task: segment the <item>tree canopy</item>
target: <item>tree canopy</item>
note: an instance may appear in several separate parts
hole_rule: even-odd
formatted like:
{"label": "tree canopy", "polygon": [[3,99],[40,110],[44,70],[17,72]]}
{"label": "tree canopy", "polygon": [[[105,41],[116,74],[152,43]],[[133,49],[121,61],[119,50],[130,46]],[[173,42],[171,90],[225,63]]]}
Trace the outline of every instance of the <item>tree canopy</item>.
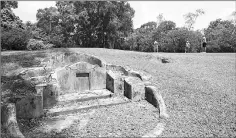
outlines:
{"label": "tree canopy", "polygon": [[13,9],[17,8],[18,6],[18,2],[16,1],[1,1],[1,28],[19,28],[23,29],[24,27],[22,22],[19,17],[14,14],[12,10]]}
{"label": "tree canopy", "polygon": [[63,38],[63,43],[67,43],[72,40],[76,45],[84,47],[96,47],[119,48],[119,42],[124,40],[122,39],[128,36],[129,33],[133,31],[133,24],[132,19],[134,15],[134,10],[130,6],[128,2],[122,1],[56,1],[56,7],[52,7],[38,10],[37,17],[38,23],[38,27],[42,29],[49,34],[52,35],[52,33],[56,31],[61,33]]}
{"label": "tree canopy", "polygon": [[196,21],[199,16],[205,14],[205,13],[206,12],[201,9],[197,9],[194,13],[190,12],[184,15],[185,23],[186,27],[190,30],[194,28],[195,27],[193,27]]}
{"label": "tree canopy", "polygon": [[[51,44],[55,47],[94,47],[118,49],[151,52],[156,51],[157,45],[160,52],[184,52],[186,41],[190,41],[190,52],[200,52],[203,34],[194,30],[194,25],[196,22],[198,17],[206,13],[202,10],[198,8],[195,12],[191,12],[184,14],[185,26],[177,27],[175,22],[165,19],[162,13],[158,14],[157,21],[150,21],[141,25],[138,29],[133,29],[133,19],[135,12],[134,10],[127,1],[56,1],[55,6],[41,9],[38,9],[36,14],[37,22],[35,23],[27,22],[23,24],[19,17],[14,14],[12,10],[18,7],[18,1],[1,1],[1,28],[2,38],[1,45],[6,49],[27,49],[26,45],[30,46],[33,49],[38,49],[37,46],[44,48]],[[207,48],[208,52],[234,52],[236,48],[235,24],[234,26],[233,20],[226,20],[218,19],[211,22],[208,27],[204,29],[204,33],[207,39]],[[235,12],[231,13],[234,17]]]}
{"label": "tree canopy", "polygon": [[234,22],[220,19],[216,19],[215,21],[210,22],[209,26],[206,28],[204,32],[209,43],[209,48],[211,51],[212,52],[234,52],[236,49],[236,34],[235,32],[236,28],[233,23]]}

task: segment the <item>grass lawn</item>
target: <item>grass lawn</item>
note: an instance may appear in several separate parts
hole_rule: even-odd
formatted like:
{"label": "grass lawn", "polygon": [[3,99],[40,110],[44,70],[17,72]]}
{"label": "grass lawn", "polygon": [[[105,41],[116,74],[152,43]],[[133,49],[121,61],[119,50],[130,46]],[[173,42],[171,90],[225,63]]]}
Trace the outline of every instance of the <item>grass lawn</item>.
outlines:
{"label": "grass lawn", "polygon": [[[210,136],[221,137],[236,137],[236,90],[235,86],[236,82],[236,53],[148,53],[128,51],[105,49],[73,48],[68,49],[55,49],[51,51],[49,50],[45,52],[20,52],[16,53],[12,52],[2,52],[1,54],[2,70],[1,75],[11,75],[15,70],[19,70],[25,67],[36,66],[40,66],[39,58],[43,58],[54,52],[61,51],[68,51],[81,52],[94,55],[104,60],[109,63],[128,67],[148,73],[152,76],[151,82],[156,86],[164,98],[170,118],[165,122],[167,123],[164,131],[160,136],[167,137],[179,137],[183,136],[188,137],[197,136],[206,137]],[[170,63],[163,63],[160,61],[160,57],[165,57],[170,59]]]}

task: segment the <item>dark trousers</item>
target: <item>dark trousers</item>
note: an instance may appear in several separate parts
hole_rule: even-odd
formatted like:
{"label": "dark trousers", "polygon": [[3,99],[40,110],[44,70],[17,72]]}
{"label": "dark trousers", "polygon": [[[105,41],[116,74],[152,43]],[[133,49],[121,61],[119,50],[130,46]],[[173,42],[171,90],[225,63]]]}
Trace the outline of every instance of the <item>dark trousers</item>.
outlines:
{"label": "dark trousers", "polygon": [[207,43],[205,42],[204,41],[202,45],[204,50],[203,52],[206,52],[206,47]]}

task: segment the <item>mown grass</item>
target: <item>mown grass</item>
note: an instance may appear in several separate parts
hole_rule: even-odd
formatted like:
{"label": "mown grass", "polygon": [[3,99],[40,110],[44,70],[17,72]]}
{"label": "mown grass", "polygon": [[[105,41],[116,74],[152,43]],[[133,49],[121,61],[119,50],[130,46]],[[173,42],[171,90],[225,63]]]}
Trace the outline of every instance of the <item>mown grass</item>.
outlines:
{"label": "mown grass", "polygon": [[[165,101],[169,113],[171,117],[168,121],[164,132],[161,136],[168,137],[214,137],[236,137],[236,123],[235,119],[236,115],[236,91],[235,87],[236,81],[236,70],[235,53],[228,54],[224,53],[148,53],[125,51],[119,50],[97,49],[69,49],[72,51],[82,52],[95,55],[101,57],[106,61],[110,63],[129,67],[149,73],[152,77],[151,81],[158,89],[161,93]],[[160,60],[162,56],[170,60],[172,62],[163,64]]]}
{"label": "mown grass", "polygon": [[[128,51],[104,49],[72,48],[70,49],[57,49],[50,51],[42,52],[40,54],[32,56],[25,52],[17,54],[18,53],[6,53],[2,52],[2,64],[1,68],[3,69],[2,75],[21,68],[32,66],[38,66],[37,57],[44,58],[44,54],[62,51],[66,51],[81,52],[97,56],[105,60],[106,62],[118,65],[131,67],[131,68],[145,72],[152,76],[151,82],[156,86],[164,98],[170,117],[167,121],[167,124],[164,131],[161,136],[168,137],[194,137],[209,137],[236,137],[236,123],[235,119],[236,115],[236,91],[235,87],[236,81],[236,69],[235,53],[228,54],[224,53],[148,53]],[[163,64],[161,61],[162,57],[169,59],[170,63]]]}

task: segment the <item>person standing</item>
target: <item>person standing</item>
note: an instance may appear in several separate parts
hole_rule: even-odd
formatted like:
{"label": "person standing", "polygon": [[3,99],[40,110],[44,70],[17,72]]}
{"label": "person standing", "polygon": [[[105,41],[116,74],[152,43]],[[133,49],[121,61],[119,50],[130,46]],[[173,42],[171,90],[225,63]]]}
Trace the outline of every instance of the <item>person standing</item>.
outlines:
{"label": "person standing", "polygon": [[189,41],[186,42],[185,53],[188,52],[189,52],[190,46],[190,45]]}
{"label": "person standing", "polygon": [[154,52],[158,52],[158,42],[156,40],[154,43]]}
{"label": "person standing", "polygon": [[206,37],[204,35],[203,40],[203,41],[202,45],[205,53],[206,53],[206,48],[207,42],[206,41]]}

